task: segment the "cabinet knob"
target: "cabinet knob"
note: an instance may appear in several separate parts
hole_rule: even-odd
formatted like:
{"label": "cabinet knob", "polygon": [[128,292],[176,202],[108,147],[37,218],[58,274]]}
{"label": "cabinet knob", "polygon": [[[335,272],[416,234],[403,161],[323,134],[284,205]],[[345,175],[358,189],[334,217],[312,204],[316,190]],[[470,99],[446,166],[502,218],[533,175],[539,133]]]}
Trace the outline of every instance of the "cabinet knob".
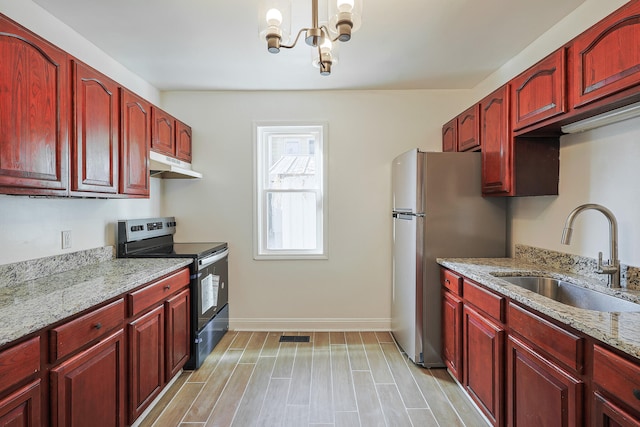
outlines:
{"label": "cabinet knob", "polygon": [[94,327],[98,330],[102,328],[102,324],[100,323],[96,323]]}
{"label": "cabinet knob", "polygon": [[449,279],[445,279],[445,283],[450,284],[450,280]]}
{"label": "cabinet knob", "polygon": [[640,390],[638,389],[633,389],[633,394],[636,399],[640,400]]}
{"label": "cabinet knob", "polygon": [[163,288],[166,290],[170,290],[171,286],[169,285],[167,285]]}

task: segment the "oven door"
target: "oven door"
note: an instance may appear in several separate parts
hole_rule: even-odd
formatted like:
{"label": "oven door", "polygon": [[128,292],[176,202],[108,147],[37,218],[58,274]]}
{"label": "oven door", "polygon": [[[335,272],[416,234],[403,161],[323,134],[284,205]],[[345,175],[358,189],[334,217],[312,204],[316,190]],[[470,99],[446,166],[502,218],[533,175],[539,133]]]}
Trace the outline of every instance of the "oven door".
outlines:
{"label": "oven door", "polygon": [[199,331],[228,303],[228,249],[208,256],[203,258],[198,259],[198,269],[196,287],[196,295],[192,296],[195,300],[197,297],[197,306],[193,307],[197,312],[197,331]]}

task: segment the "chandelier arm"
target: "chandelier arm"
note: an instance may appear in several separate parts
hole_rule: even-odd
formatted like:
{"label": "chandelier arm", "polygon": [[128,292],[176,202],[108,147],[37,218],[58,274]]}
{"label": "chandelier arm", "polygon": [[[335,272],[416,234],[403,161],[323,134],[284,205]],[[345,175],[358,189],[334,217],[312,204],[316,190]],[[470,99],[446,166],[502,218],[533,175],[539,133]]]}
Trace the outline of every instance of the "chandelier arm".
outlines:
{"label": "chandelier arm", "polygon": [[309,28],[302,28],[298,33],[294,41],[291,45],[287,45],[281,44],[280,47],[283,48],[291,49],[291,48],[295,47],[299,39],[301,34],[309,30]]}
{"label": "chandelier arm", "polygon": [[339,40],[339,35],[334,38],[331,38],[331,34],[325,24],[320,27],[325,34],[328,39],[331,40],[332,43],[334,43]]}

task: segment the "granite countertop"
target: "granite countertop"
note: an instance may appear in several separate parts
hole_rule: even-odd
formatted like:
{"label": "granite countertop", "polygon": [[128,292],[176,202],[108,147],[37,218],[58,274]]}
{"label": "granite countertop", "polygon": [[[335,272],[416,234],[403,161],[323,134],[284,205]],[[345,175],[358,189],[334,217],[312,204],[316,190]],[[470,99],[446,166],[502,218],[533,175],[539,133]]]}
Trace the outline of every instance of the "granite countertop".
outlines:
{"label": "granite countertop", "polygon": [[11,277],[0,275],[0,346],[48,326],[161,277],[191,263],[191,259],[186,258],[156,259],[114,259],[83,265],[64,271],[28,280],[20,281],[14,273]]}
{"label": "granite countertop", "polygon": [[575,308],[537,294],[503,280],[495,276],[518,275],[544,275],[571,282],[640,304],[640,290],[612,289],[603,287],[601,283],[591,278],[564,270],[550,268],[544,265],[517,258],[482,258],[452,259],[437,259],[439,264],[454,271],[529,307],[634,357],[640,358],[640,312],[629,312],[611,313]]}

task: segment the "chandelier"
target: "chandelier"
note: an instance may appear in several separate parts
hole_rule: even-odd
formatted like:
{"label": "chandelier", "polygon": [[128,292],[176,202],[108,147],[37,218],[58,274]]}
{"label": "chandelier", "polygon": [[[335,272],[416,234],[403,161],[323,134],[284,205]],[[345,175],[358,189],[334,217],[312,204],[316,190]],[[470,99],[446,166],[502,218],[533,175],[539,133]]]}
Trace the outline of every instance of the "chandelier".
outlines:
{"label": "chandelier", "polygon": [[291,19],[291,0],[262,0],[260,10],[260,35],[266,39],[268,51],[275,54],[283,48],[288,49],[295,47],[303,32],[306,44],[312,47],[312,64],[320,69],[320,75],[330,75],[332,66],[337,60],[337,42],[345,42],[350,40],[352,32],[357,31],[361,24],[362,0],[327,0],[327,7],[319,9],[319,0],[312,0],[312,11],[311,27],[300,29],[292,43],[288,44],[290,35]]}

